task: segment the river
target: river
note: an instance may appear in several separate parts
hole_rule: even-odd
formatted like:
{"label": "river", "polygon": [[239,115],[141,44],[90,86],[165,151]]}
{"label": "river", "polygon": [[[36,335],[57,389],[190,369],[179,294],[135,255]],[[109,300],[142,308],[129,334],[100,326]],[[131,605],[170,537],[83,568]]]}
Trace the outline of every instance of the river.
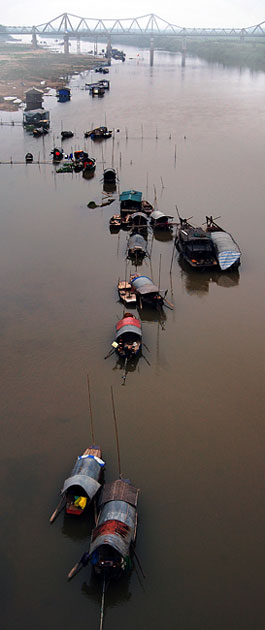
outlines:
{"label": "river", "polygon": [[[260,630],[264,627],[263,577],[264,569],[264,412],[263,400],[264,358],[263,338],[264,250],[265,74],[213,65],[190,57],[182,69],[179,55],[155,52],[155,67],[149,68],[148,53],[127,48],[127,63],[114,63],[110,70],[111,89],[103,99],[91,98],[83,84],[100,76],[86,72],[71,79],[72,101],[59,105],[53,91],[44,101],[51,114],[51,132],[44,138],[36,139],[17,126],[0,126],[0,160],[22,161],[21,165],[0,164],[1,202],[0,224],[1,330],[1,480],[2,498],[1,533],[2,555],[1,582],[1,617],[3,630],[86,627],[99,628],[101,588],[87,567],[70,583],[65,576],[88,546],[92,521],[72,522],[61,514],[51,527],[49,517],[58,502],[59,491],[78,454],[91,442],[86,378],[89,373],[96,440],[101,445],[106,465],[105,479],[110,482],[119,474],[109,388],[113,385],[119,430],[122,472],[140,489],[137,552],[147,577],[143,579],[136,567],[129,578],[107,588],[105,612],[105,630],[173,627],[182,630]],[[239,273],[194,273],[181,264],[172,241],[149,237],[149,257],[143,263],[141,270],[158,282],[161,260],[160,287],[166,290],[175,310],[166,309],[162,326],[156,317],[143,312],[144,355],[133,372],[129,372],[124,388],[114,355],[104,360],[113,340],[115,325],[123,310],[116,293],[117,279],[125,277],[127,233],[109,234],[109,217],[119,209],[118,191],[135,189],[177,220],[176,210],[199,226],[210,213],[234,236],[243,254]],[[98,161],[94,179],[86,180],[79,174],[56,174],[53,164],[24,165],[24,154],[29,151],[41,162],[49,162],[52,147],[60,144],[60,129],[72,129],[76,136],[63,144],[65,151],[84,147]],[[104,208],[88,209],[87,202],[102,199],[102,167],[114,165],[118,170],[119,185],[114,204]],[[84,130],[103,123],[115,130],[114,139],[97,144],[83,138]],[[1,114],[2,121],[21,120],[22,112]]]}

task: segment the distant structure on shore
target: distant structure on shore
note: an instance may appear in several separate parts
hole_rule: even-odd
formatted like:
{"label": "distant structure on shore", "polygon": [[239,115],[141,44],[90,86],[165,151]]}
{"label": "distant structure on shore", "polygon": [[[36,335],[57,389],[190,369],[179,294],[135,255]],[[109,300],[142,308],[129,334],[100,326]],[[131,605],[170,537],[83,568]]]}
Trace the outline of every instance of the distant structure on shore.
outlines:
{"label": "distant structure on shore", "polygon": [[40,109],[44,108],[43,107],[43,91],[34,87],[25,91],[26,105],[26,111]]}

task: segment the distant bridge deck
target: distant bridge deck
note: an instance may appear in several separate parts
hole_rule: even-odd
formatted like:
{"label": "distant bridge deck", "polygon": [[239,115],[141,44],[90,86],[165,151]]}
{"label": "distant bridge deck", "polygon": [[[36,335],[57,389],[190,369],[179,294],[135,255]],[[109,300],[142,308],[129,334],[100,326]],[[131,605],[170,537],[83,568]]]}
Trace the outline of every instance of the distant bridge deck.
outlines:
{"label": "distant bridge deck", "polygon": [[265,21],[256,25],[243,28],[191,28],[181,27],[170,23],[154,14],[150,14],[139,17],[127,19],[102,19],[86,18],[67,13],[63,13],[55,18],[43,24],[31,26],[0,26],[0,34],[3,33],[11,35],[46,35],[63,36],[67,34],[72,37],[79,36],[89,36],[94,37],[98,35],[106,35],[107,37],[113,35],[131,35],[157,37],[197,37],[204,38],[208,37],[237,38],[265,38]]}

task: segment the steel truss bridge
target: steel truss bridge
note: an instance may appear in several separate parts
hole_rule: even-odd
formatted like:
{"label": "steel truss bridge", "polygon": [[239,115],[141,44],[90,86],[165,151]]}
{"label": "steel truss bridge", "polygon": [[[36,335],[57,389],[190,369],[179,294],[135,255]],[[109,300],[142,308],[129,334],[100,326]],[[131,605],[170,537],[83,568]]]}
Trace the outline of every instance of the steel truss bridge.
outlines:
{"label": "steel truss bridge", "polygon": [[177,26],[168,22],[154,14],[150,14],[135,18],[117,19],[102,19],[86,18],[66,13],[64,13],[45,23],[35,26],[0,26],[0,33],[4,33],[16,35],[27,34],[34,34],[42,36],[46,34],[63,35],[67,34],[74,37],[78,36],[115,35],[144,35],[166,37],[172,36],[183,37],[207,37],[244,38],[265,37],[265,21],[257,25],[244,28],[189,28]]}
{"label": "steel truss bridge", "polygon": [[244,40],[258,38],[265,38],[265,21],[259,24],[245,28],[189,28],[177,26],[168,22],[154,14],[150,14],[135,18],[119,19],[102,19],[86,18],[66,13],[63,13],[50,21],[36,26],[0,26],[0,34],[19,35],[26,34],[32,36],[32,47],[37,48],[37,36],[62,36],[64,40],[64,53],[69,55],[69,38],[77,38],[78,46],[78,52],[80,52],[80,39],[86,37],[96,41],[99,36],[107,38],[107,48],[106,52],[110,65],[111,61],[111,36],[119,35],[149,37],[150,43],[150,65],[153,66],[155,42],[159,37],[182,37],[182,65],[185,65],[187,38],[202,38],[213,37]]}

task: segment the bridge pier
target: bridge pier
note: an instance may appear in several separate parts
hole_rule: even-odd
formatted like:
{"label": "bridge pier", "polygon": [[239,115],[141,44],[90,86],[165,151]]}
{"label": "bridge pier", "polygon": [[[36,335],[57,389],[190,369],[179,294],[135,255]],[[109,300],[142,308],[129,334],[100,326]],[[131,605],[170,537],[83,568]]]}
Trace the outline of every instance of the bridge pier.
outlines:
{"label": "bridge pier", "polygon": [[81,40],[80,35],[77,35],[77,54],[80,55],[81,53]]}
{"label": "bridge pier", "polygon": [[33,49],[37,49],[38,48],[37,39],[36,30],[35,25],[32,30],[32,39],[31,41]]}
{"label": "bridge pier", "polygon": [[106,55],[108,62],[108,66],[111,66],[111,36],[109,35],[108,37],[106,51]]}
{"label": "bridge pier", "polygon": [[69,35],[70,34],[66,33],[64,35],[64,54],[69,55]]}
{"label": "bridge pier", "polygon": [[153,67],[154,61],[154,38],[152,37],[150,37],[150,66]]}
{"label": "bridge pier", "polygon": [[185,67],[186,63],[187,44],[186,36],[184,36],[182,40],[182,51],[181,66],[184,67]]}

